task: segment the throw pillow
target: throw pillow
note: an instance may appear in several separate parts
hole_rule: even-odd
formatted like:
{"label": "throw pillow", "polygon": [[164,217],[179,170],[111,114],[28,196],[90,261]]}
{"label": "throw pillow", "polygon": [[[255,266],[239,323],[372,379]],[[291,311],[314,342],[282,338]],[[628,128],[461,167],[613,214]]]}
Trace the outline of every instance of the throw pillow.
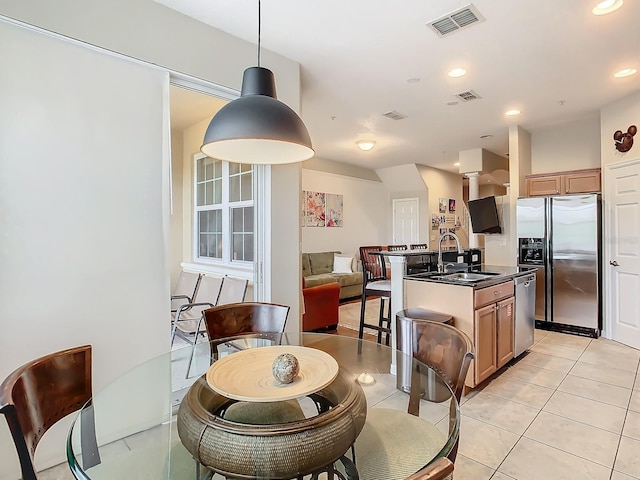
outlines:
{"label": "throw pillow", "polygon": [[334,258],[334,262],[333,269],[332,273],[352,273],[351,265],[352,259],[351,257],[342,257],[335,255]]}

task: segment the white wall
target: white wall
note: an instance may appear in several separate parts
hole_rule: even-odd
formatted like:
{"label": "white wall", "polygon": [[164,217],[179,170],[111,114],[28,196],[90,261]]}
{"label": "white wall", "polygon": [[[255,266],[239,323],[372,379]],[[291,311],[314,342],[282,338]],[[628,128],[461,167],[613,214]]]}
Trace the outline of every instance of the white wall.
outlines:
{"label": "white wall", "polygon": [[334,193],[343,195],[344,211],[344,227],[302,227],[302,252],[314,252],[336,250],[341,251],[346,254],[356,253],[359,247],[365,245],[382,245],[387,244],[391,236],[391,227],[390,220],[391,202],[389,194],[384,185],[379,182],[312,170],[302,169],[302,190]]}
{"label": "white wall", "polygon": [[[165,229],[168,222],[168,156],[164,156],[165,101],[168,93],[168,76],[159,70],[109,56],[12,25],[0,22],[0,56],[3,60],[3,72],[0,76],[0,225],[2,236],[0,255],[0,315],[4,332],[0,339],[0,379],[30,359],[58,350],[84,344],[93,344],[95,389],[100,389],[128,368],[168,349],[168,278]],[[17,458],[4,421],[0,424],[0,478],[18,478]],[[45,466],[64,461],[64,430],[56,429],[39,450],[40,465]]]}
{"label": "white wall", "polygon": [[566,123],[531,131],[531,173],[542,173],[600,167],[600,118],[597,113],[585,118]]}

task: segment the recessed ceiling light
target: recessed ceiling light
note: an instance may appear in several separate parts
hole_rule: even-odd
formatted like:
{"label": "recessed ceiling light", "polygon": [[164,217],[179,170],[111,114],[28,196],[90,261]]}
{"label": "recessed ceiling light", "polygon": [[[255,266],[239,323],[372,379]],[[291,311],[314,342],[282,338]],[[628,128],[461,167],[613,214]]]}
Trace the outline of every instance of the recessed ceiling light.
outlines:
{"label": "recessed ceiling light", "polygon": [[454,166],[459,167],[460,166],[460,162],[456,162],[455,161]]}
{"label": "recessed ceiling light", "polygon": [[623,4],[623,0],[604,0],[600,2],[593,8],[592,13],[595,15],[604,15],[612,12],[620,8]]}
{"label": "recessed ceiling light", "polygon": [[413,78],[409,78],[407,81],[407,83],[411,84],[415,84],[420,82],[421,80],[420,78],[414,77]]}
{"label": "recessed ceiling light", "polygon": [[373,149],[376,143],[374,140],[358,140],[360,141],[356,141],[356,143],[361,150],[366,151]]}
{"label": "recessed ceiling light", "polygon": [[622,78],[626,77],[631,76],[637,73],[637,69],[633,68],[626,68],[615,72],[614,77],[618,78]]}
{"label": "recessed ceiling light", "polygon": [[516,109],[512,109],[505,112],[506,117],[507,116],[513,116],[518,115],[521,113],[520,110]]}
{"label": "recessed ceiling light", "polygon": [[456,78],[464,76],[467,72],[464,68],[455,68],[448,72],[448,75],[453,78]]}

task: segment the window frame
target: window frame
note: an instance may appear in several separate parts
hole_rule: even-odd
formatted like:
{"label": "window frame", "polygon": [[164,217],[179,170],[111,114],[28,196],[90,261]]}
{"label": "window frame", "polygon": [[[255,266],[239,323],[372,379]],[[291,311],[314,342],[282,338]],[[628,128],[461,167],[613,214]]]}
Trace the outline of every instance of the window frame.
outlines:
{"label": "window frame", "polygon": [[[255,222],[256,208],[255,195],[256,169],[254,165],[251,166],[252,183],[251,188],[251,200],[230,201],[230,162],[214,159],[214,163],[219,160],[222,164],[222,188],[221,203],[210,205],[198,205],[198,162],[208,157],[199,152],[193,155],[192,200],[192,218],[193,224],[191,228],[193,261],[198,264],[220,267],[224,274],[227,270],[253,272],[256,253],[256,241]],[[254,216],[253,237],[253,260],[236,260],[232,259],[233,247],[233,228],[231,211],[235,208],[252,207]],[[200,246],[199,213],[203,211],[211,211],[219,209],[222,213],[222,258],[200,256]]]}

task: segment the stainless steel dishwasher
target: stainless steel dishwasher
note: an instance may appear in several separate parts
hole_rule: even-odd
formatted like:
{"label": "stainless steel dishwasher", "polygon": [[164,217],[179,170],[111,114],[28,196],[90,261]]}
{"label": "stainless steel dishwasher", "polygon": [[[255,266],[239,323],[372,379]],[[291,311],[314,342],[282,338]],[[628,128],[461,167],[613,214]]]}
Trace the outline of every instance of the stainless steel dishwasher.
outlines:
{"label": "stainless steel dishwasher", "polygon": [[528,274],[514,278],[515,288],[515,306],[514,329],[514,356],[518,356],[533,345],[534,341],[535,315],[535,304],[536,278],[535,274]]}

